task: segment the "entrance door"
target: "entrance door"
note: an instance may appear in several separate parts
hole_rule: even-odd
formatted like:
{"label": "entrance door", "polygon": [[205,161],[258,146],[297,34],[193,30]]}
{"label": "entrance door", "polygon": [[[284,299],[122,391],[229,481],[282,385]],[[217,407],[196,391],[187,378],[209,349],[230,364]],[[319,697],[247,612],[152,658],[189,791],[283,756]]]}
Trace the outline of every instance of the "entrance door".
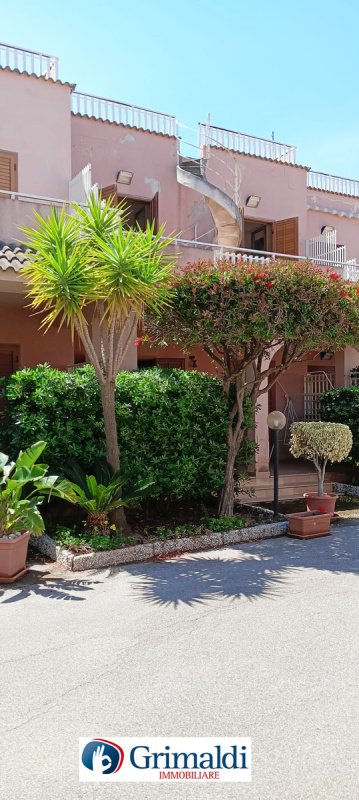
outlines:
{"label": "entrance door", "polygon": [[278,222],[273,223],[273,251],[276,253],[282,253],[288,255],[298,255],[298,217],[294,217],[277,221]]}
{"label": "entrance door", "polygon": [[19,365],[19,349],[17,345],[4,345],[0,344],[0,377],[7,377],[17,370]]}
{"label": "entrance door", "polygon": [[308,372],[304,377],[304,421],[320,421],[320,398],[323,393],[333,388],[335,384],[335,373],[334,368],[332,370],[324,371]]}
{"label": "entrance door", "polygon": [[154,224],[154,232],[156,233],[158,229],[158,208],[159,204],[157,192],[151,200],[147,200],[139,198],[132,198],[125,195],[119,195],[117,191],[117,184],[101,188],[101,197],[106,200],[112,197],[112,204],[116,205],[124,201],[126,205],[126,227],[134,227],[138,224],[141,230],[146,230],[147,223]]}

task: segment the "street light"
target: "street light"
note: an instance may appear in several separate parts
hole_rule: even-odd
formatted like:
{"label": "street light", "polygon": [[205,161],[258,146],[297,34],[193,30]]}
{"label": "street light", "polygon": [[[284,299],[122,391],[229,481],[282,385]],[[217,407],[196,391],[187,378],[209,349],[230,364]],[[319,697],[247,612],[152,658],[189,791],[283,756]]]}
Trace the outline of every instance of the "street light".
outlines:
{"label": "street light", "polygon": [[281,411],[272,411],[267,417],[267,425],[272,432],[273,442],[273,463],[274,485],[274,515],[277,516],[279,512],[279,469],[278,446],[278,433],[286,426],[286,417]]}

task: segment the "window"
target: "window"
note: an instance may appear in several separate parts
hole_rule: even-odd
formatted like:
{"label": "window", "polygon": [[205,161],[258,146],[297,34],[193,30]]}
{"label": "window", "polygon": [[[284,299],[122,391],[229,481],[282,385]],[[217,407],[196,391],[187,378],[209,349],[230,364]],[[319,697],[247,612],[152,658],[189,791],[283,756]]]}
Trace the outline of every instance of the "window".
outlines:
{"label": "window", "polygon": [[110,186],[101,188],[102,198],[107,200],[111,197],[114,198],[114,205],[124,201],[127,207],[127,218],[126,223],[127,227],[135,227],[137,223],[141,229],[145,230],[148,222],[151,224],[155,222],[154,229],[157,233],[158,225],[158,193],[150,200],[146,200],[139,198],[133,198],[118,194],[116,184]]}
{"label": "window", "polygon": [[19,365],[19,347],[16,345],[4,345],[0,344],[0,377],[8,377],[18,369]]}
{"label": "window", "polygon": [[185,369],[185,358],[150,358],[148,359],[140,359],[138,362],[138,369],[146,369],[155,367],[170,368]]}
{"label": "window", "polygon": [[18,173],[17,154],[15,153],[0,150],[0,190],[5,191],[12,191],[16,192],[18,188],[18,180],[17,175]]}

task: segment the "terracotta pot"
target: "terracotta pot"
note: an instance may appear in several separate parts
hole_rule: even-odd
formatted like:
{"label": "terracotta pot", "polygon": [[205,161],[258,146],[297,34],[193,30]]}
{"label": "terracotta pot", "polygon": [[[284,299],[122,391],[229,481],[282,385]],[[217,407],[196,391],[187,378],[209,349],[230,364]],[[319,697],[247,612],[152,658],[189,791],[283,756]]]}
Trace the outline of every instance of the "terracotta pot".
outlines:
{"label": "terracotta pot", "polygon": [[15,581],[27,572],[26,561],[30,533],[26,530],[17,539],[9,540],[0,538],[0,583],[11,583]]}
{"label": "terracotta pot", "polygon": [[338,495],[333,493],[326,493],[323,497],[319,497],[317,492],[308,492],[303,495],[306,502],[308,512],[309,511],[317,511],[322,514],[330,513],[334,519],[335,506]]}
{"label": "terracotta pot", "polygon": [[286,516],[289,524],[290,535],[295,538],[305,539],[316,538],[322,536],[330,535],[331,514],[326,514],[315,511],[308,511],[304,512],[299,512],[290,514]]}

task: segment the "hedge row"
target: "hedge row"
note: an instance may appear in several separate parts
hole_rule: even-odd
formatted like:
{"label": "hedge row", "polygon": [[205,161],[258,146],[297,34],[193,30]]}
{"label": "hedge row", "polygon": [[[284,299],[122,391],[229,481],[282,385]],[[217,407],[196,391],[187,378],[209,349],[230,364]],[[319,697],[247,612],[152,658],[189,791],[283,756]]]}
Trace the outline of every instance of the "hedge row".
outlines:
{"label": "hedge row", "polygon": [[[122,469],[131,481],[150,476],[155,482],[153,495],[176,498],[189,497],[203,497],[220,489],[223,478],[226,452],[226,433],[227,401],[217,379],[205,374],[179,370],[152,369],[135,372],[119,372],[116,384],[116,408]],[[60,474],[64,463],[74,458],[88,470],[98,457],[105,455],[103,423],[98,386],[92,367],[88,366],[69,373],[58,371],[45,365],[19,371],[3,382],[6,400],[0,437],[0,449],[14,457],[18,450],[41,438],[47,442],[46,459],[50,466]],[[242,454],[242,463],[247,461],[254,447],[248,442]],[[247,420],[251,417],[248,409]]]}
{"label": "hedge row", "polygon": [[355,469],[359,464],[359,385],[346,388],[341,388],[330,390],[321,396],[321,419],[325,421],[341,423],[348,425],[352,432],[353,438],[353,447],[346,461]]}

